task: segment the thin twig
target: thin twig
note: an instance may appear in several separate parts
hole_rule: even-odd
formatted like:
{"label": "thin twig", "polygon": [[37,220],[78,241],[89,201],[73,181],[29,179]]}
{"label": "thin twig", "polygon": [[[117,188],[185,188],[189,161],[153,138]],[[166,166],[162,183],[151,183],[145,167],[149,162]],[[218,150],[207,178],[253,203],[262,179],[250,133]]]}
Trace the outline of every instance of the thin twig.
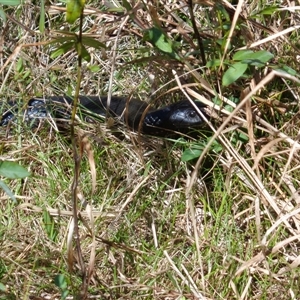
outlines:
{"label": "thin twig", "polygon": [[196,38],[198,42],[198,46],[200,50],[202,61],[202,66],[204,66],[206,65],[206,61],[204,49],[203,42],[198,30],[195,20],[193,9],[193,1],[191,0],[189,0],[188,3],[189,10],[192,24],[193,26],[194,33]]}
{"label": "thin twig", "polygon": [[78,261],[80,268],[82,280],[82,284],[80,293],[81,299],[85,299],[87,295],[87,289],[88,287],[87,282],[86,269],[81,248],[78,220],[77,194],[77,190],[79,178],[81,158],[81,155],[79,155],[77,149],[77,145],[75,135],[75,118],[78,104],[79,100],[79,94],[82,75],[82,36],[83,18],[83,14],[81,11],[80,19],[79,32],[77,44],[78,58],[77,81],[76,89],[75,93],[71,118],[71,124],[70,128],[71,132],[71,139],[73,152],[74,164],[74,176],[72,184],[71,193],[72,204],[73,208],[74,228],[74,235],[77,254]]}

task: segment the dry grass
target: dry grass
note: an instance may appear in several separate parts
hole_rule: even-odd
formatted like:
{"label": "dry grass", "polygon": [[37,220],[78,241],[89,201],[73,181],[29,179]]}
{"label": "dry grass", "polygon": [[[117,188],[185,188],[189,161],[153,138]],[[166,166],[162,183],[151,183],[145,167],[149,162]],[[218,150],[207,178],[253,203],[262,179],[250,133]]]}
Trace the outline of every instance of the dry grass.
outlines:
{"label": "dry grass", "polygon": [[[211,148],[214,139],[187,140],[183,138],[176,141],[140,136],[120,127],[107,128],[106,123],[89,124],[82,122],[75,129],[79,138],[89,132],[89,142],[82,145],[86,151],[81,163],[78,192],[80,242],[86,274],[81,273],[83,269],[75,245],[76,238],[73,233],[71,191],[74,165],[68,132],[59,135],[51,125],[45,124],[36,133],[22,125],[9,130],[0,129],[0,159],[21,162],[33,175],[25,180],[5,180],[18,199],[15,204],[4,193],[0,193],[0,281],[4,286],[0,299],[60,299],[63,292],[53,281],[59,273],[65,276],[67,292],[72,299],[179,299],[300,299],[299,266],[300,213],[299,178],[299,74],[287,76],[267,68],[253,70],[253,75],[240,79],[228,87],[222,87],[220,79],[237,48],[256,46],[255,50],[267,50],[275,55],[270,65],[288,66],[297,70],[298,60],[299,35],[297,14],[287,6],[272,15],[259,15],[250,22],[250,15],[271,5],[249,0],[236,9],[244,16],[236,19],[228,3],[221,1],[223,8],[204,1],[194,6],[195,20],[204,45],[206,60],[225,60],[219,69],[203,68],[197,37],[188,17],[188,4],[184,1],[157,1],[157,6],[138,3],[130,13],[109,11],[107,7],[91,2],[84,20],[84,32],[105,44],[107,49],[89,49],[92,62],[83,64],[82,94],[136,95],[159,106],[185,96],[186,92],[214,107],[216,118],[212,119],[212,131],[203,134],[217,139]],[[58,35],[57,30],[76,30],[64,22],[63,10],[50,5],[46,32],[39,34],[37,17],[40,8],[30,2],[9,11],[10,17],[1,29],[2,43],[0,78],[1,101],[12,99],[28,100],[35,95],[59,95],[75,91],[76,83],[77,54],[71,51],[54,59],[50,57],[54,47],[42,44]],[[143,30],[159,23],[166,28],[166,32],[180,43],[179,52],[190,56],[183,64],[161,54],[142,39]],[[188,163],[180,158],[186,149],[195,149],[202,141],[206,146],[203,156]],[[94,193],[91,168],[93,161],[96,166],[96,189]],[[217,95],[224,102],[218,110],[213,100]],[[94,150],[93,159],[88,160],[89,146]],[[231,111],[225,110],[225,102],[232,106]],[[88,284],[87,294],[83,293],[84,283]],[[233,26],[237,20],[239,29]]]}

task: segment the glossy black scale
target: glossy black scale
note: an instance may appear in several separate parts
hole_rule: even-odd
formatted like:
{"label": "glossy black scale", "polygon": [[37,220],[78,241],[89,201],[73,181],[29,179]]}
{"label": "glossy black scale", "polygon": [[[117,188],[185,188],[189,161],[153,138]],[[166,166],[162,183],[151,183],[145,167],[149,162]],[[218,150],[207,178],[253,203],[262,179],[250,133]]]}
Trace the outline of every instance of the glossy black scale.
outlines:
{"label": "glossy black scale", "polygon": [[[135,131],[139,130],[143,133],[155,136],[170,136],[175,132],[182,132],[186,133],[190,128],[197,128],[205,123],[203,119],[188,100],[183,100],[169,105],[159,109],[154,109],[145,102],[135,99],[128,99],[124,97],[112,97],[109,104],[106,96],[101,97],[91,96],[80,96],[79,98],[81,107],[87,112],[89,111],[97,115],[105,116],[109,115],[120,118],[130,128]],[[46,118],[50,116],[58,118],[69,118],[72,100],[70,97],[56,96],[52,96],[45,98],[34,98],[28,101],[27,107],[24,113],[24,120],[29,121]],[[0,126],[7,126],[15,117],[15,115],[18,111],[18,105],[13,101],[9,103],[9,109],[3,114],[0,122]],[[200,109],[203,114],[207,116],[204,109],[205,105],[199,102],[195,102],[196,106]]]}

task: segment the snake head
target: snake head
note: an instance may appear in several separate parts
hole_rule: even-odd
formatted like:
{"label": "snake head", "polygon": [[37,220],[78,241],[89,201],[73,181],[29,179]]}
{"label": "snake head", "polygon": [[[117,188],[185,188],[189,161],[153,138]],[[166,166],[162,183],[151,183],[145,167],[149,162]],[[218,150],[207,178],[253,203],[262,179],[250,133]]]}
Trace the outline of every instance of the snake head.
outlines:
{"label": "snake head", "polygon": [[[175,128],[179,131],[182,129],[192,127],[196,127],[203,124],[205,122],[204,121],[200,114],[188,100],[184,100],[186,101],[181,101],[171,105],[170,106],[171,109],[167,126],[170,124],[171,128]],[[199,102],[195,102],[196,105],[203,114],[207,116],[204,110],[205,105]]]}
{"label": "snake head", "polygon": [[[144,122],[143,132],[147,134],[153,135],[154,130],[156,135],[166,135],[166,132],[169,131],[186,132],[190,128],[196,128],[206,123],[205,122],[202,117],[194,107],[189,100],[183,100],[160,109],[151,112],[146,115]],[[198,108],[204,114],[207,118],[207,116],[204,110],[206,106],[199,102],[194,102]]]}

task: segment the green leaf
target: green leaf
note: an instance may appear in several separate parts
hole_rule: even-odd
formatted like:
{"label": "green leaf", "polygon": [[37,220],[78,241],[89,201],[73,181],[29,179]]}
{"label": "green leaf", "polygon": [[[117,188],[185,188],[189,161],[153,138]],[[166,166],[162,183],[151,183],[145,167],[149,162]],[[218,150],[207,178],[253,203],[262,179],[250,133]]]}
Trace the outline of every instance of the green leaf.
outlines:
{"label": "green leaf", "polygon": [[271,67],[274,69],[280,72],[287,73],[293,76],[296,76],[297,75],[297,71],[296,71],[288,66],[284,65],[286,66],[278,67],[279,66]]}
{"label": "green leaf", "polygon": [[130,3],[128,1],[124,0],[122,2],[122,3],[126,10],[128,11],[132,11],[132,7]]}
{"label": "green leaf", "polygon": [[238,61],[246,59],[248,59],[250,54],[255,53],[251,50],[243,50],[236,52],[233,57],[233,60]]}
{"label": "green leaf", "polygon": [[68,52],[69,51],[75,48],[75,44],[73,40],[72,42],[69,42],[65,43],[59,47],[53,52],[51,53],[50,57],[53,59]]}
{"label": "green leaf", "polygon": [[248,142],[249,140],[249,138],[244,132],[240,131],[234,131],[230,139],[232,143],[236,145],[238,142],[242,142],[244,144]]}
{"label": "green leaf", "polygon": [[170,56],[171,57],[181,61],[180,57],[177,53],[175,47],[176,49],[176,43],[171,40],[165,33],[162,29],[155,27],[154,27],[145,31],[143,39],[149,42],[162,52]]}
{"label": "green leaf", "polygon": [[67,290],[63,291],[61,295],[61,299],[64,299],[62,300],[66,299],[69,293],[69,292],[70,291]]}
{"label": "green leaf", "polygon": [[52,84],[56,82],[58,78],[59,77],[53,74],[49,74],[50,79],[50,83],[52,83]]}
{"label": "green leaf", "polygon": [[7,292],[7,287],[6,289],[5,285],[0,282],[0,291],[5,292]]}
{"label": "green leaf", "polygon": [[254,14],[258,16],[263,15],[271,15],[279,9],[279,6],[271,6],[267,7],[260,11],[256,14]]}
{"label": "green leaf", "polygon": [[225,105],[224,108],[226,110],[229,112],[231,112],[235,109],[230,105]]}
{"label": "green leaf", "polygon": [[213,59],[215,60],[208,61],[206,65],[206,67],[211,68],[220,66],[221,62],[221,60],[219,59]]}
{"label": "green leaf", "polygon": [[[190,148],[186,149],[183,153],[181,157],[181,160],[184,162],[190,161],[191,160],[196,159],[200,157],[204,149],[207,145],[208,143],[211,139],[211,137],[208,137],[207,139],[199,143],[199,142],[196,143],[191,145]],[[216,153],[220,153],[223,149],[223,147],[218,141],[214,140],[211,146],[211,149]]]}
{"label": "green leaf", "polygon": [[50,44],[64,44],[68,42],[73,42],[74,44],[76,40],[77,41],[76,37],[74,36],[68,37],[70,36],[64,36],[66,37],[55,38],[47,43]]}
{"label": "green leaf", "polygon": [[99,71],[100,69],[101,68],[97,65],[90,65],[89,67],[88,65],[88,69],[92,72],[95,73]]}
{"label": "green leaf", "polygon": [[66,13],[66,20],[68,23],[73,24],[81,15],[83,11],[85,3],[85,0],[67,0]]}
{"label": "green leaf", "polygon": [[3,5],[16,6],[20,4],[22,2],[19,0],[0,0],[0,4]]}
{"label": "green leaf", "polygon": [[182,161],[186,162],[194,159],[199,157],[203,151],[204,147],[205,149],[206,142],[202,143],[193,144],[192,143],[191,148],[185,150],[182,155],[181,158]]}
{"label": "green leaf", "polygon": [[243,142],[243,143],[247,143],[249,141],[249,137],[244,133],[243,132],[239,132],[238,136],[239,140]]}
{"label": "green leaf", "polygon": [[107,48],[106,45],[100,42],[93,38],[89,37],[82,37],[82,40],[83,44],[89,47],[94,47],[92,48],[99,49],[103,48],[105,49]]}
{"label": "green leaf", "polygon": [[108,8],[107,11],[109,12],[120,13],[124,13],[126,10],[122,7],[110,7],[112,8]]}
{"label": "green leaf", "polygon": [[274,57],[275,56],[271,53],[267,51],[263,50],[255,52],[254,52],[250,50],[241,50],[243,51],[239,51],[233,56],[233,60],[237,61],[241,61],[246,64],[254,66],[263,67],[268,61]]}
{"label": "green leaf", "polygon": [[2,22],[6,22],[6,15],[3,9],[0,7],[0,18],[4,21]]}
{"label": "green leaf", "polygon": [[82,45],[81,45],[78,43],[74,44],[76,45],[76,50],[79,56],[81,54],[82,57],[85,61],[90,62],[91,58],[89,53],[86,48]]}
{"label": "green leaf", "polygon": [[85,61],[89,62],[91,61],[91,57],[88,51],[87,51],[86,47],[82,46],[82,57]]}
{"label": "green leaf", "polygon": [[244,74],[248,66],[248,65],[242,62],[237,62],[229,67],[229,68],[224,74],[222,80],[222,84],[223,86],[227,86],[234,82]]}
{"label": "green leaf", "polygon": [[55,276],[54,281],[55,285],[59,287],[60,288],[62,292],[61,295],[61,299],[66,299],[66,298],[69,293],[68,289],[66,288],[68,287],[66,279],[64,275],[63,274],[59,274]]}
{"label": "green leaf", "polygon": [[256,67],[261,68],[265,66],[265,63],[264,63],[258,59],[246,59],[248,60],[243,60],[242,62],[250,66],[252,66]]}
{"label": "green leaf", "polygon": [[28,78],[31,73],[31,70],[30,69],[28,70],[23,74],[22,75],[22,79],[24,79]]}
{"label": "green leaf", "polygon": [[44,33],[45,29],[45,5],[44,0],[41,0],[40,13],[39,25],[39,29],[41,33]]}
{"label": "green leaf", "polygon": [[49,238],[53,241],[55,241],[58,235],[58,232],[55,225],[56,225],[54,219],[47,210],[44,210],[43,215],[43,221],[44,227]]}
{"label": "green leaf", "polygon": [[267,62],[275,56],[271,53],[267,51],[263,50],[261,50],[248,55],[247,60],[258,60],[263,63],[265,63]]}
{"label": "green leaf", "polygon": [[222,106],[223,105],[223,101],[217,96],[212,99],[213,103],[219,106]]}
{"label": "green leaf", "polygon": [[0,186],[9,197],[15,202],[17,202],[17,201],[14,195],[7,185],[2,181],[0,179]]}
{"label": "green leaf", "polygon": [[7,178],[14,179],[24,178],[30,176],[30,173],[24,168],[17,163],[15,162],[7,161],[3,161],[1,162],[0,163],[0,176],[3,176]]}
{"label": "green leaf", "polygon": [[61,289],[64,290],[67,288],[67,282],[65,276],[63,274],[59,274],[55,276],[54,281],[55,285]]}
{"label": "green leaf", "polygon": [[16,69],[18,73],[19,71],[19,73],[23,71],[23,61],[22,57],[20,57],[17,62],[16,65]]}
{"label": "green leaf", "polygon": [[68,84],[67,89],[66,95],[70,95],[72,98],[72,102],[73,100],[73,96],[72,96],[74,93],[74,87],[72,85]]}
{"label": "green leaf", "polygon": [[230,21],[230,18],[229,14],[223,5],[217,1],[216,0],[216,4],[217,12],[220,12],[222,15],[223,16],[225,17],[227,21]]}
{"label": "green leaf", "polygon": [[214,152],[219,153],[223,150],[223,146],[217,141],[215,140],[212,145],[212,150],[213,148]]}
{"label": "green leaf", "polygon": [[181,157],[181,160],[184,162],[186,162],[194,159],[200,157],[200,156],[203,151],[203,149],[197,149],[191,148],[193,149],[186,149],[183,153]]}

